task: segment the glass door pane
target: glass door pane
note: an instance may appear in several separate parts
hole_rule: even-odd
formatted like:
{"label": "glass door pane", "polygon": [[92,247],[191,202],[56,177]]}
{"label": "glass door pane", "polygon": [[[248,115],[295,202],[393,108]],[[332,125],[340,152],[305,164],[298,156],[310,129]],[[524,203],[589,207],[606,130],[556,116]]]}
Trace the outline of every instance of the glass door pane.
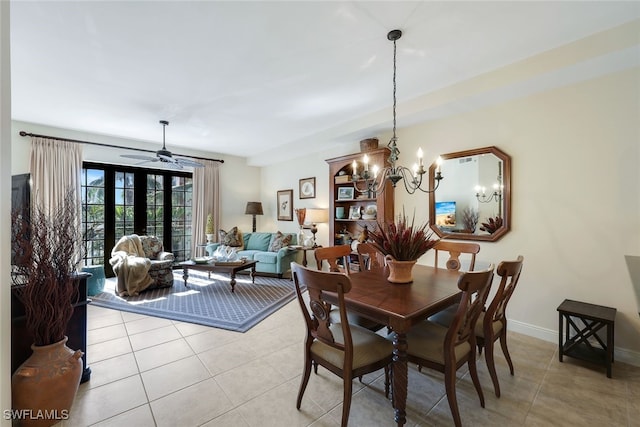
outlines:
{"label": "glass door pane", "polygon": [[171,223],[172,227],[171,232],[172,250],[177,261],[183,261],[191,258],[191,247],[192,197],[192,179],[187,177],[172,176]]}
{"label": "glass door pane", "polygon": [[105,177],[103,170],[91,169],[83,169],[82,178],[82,190],[81,194],[82,200],[82,221],[85,250],[85,265],[100,265],[104,264],[105,254],[104,242],[105,224]]}
{"label": "glass door pane", "polygon": [[161,174],[147,174],[146,211],[146,235],[155,235],[161,240],[163,240],[164,232],[164,199],[165,195],[164,186],[164,176]]}
{"label": "glass door pane", "polygon": [[134,233],[135,218],[134,213],[134,190],[135,186],[134,173],[118,171],[115,174],[115,185],[114,189],[115,201],[114,207],[115,211],[115,240],[119,240],[122,236]]}

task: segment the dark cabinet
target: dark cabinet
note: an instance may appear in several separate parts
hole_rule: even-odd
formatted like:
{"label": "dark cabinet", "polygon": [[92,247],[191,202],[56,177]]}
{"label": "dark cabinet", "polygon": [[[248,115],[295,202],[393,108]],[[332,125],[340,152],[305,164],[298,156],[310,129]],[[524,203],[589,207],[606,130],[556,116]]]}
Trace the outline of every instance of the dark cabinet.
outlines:
{"label": "dark cabinet", "polygon": [[[74,303],[74,312],[67,326],[66,334],[68,337],[67,346],[74,350],[80,350],[84,353],[82,357],[84,369],[81,379],[81,383],[90,380],[91,370],[87,365],[87,305],[89,301],[87,298],[87,278],[92,276],[87,273],[79,273],[77,276],[77,285],[78,297],[73,299]],[[26,328],[26,323],[25,310],[23,304],[12,291],[11,300],[11,316],[12,320],[11,339],[11,372],[14,373],[17,369],[32,353],[31,346],[33,342],[32,336]]]}

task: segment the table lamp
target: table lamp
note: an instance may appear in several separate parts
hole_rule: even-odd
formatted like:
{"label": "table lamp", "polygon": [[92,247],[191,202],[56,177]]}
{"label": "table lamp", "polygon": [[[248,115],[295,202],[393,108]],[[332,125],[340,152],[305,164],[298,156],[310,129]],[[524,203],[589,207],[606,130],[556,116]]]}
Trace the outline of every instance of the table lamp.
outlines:
{"label": "table lamp", "polygon": [[312,232],[313,236],[313,249],[318,247],[316,240],[317,226],[318,223],[324,223],[328,222],[329,217],[327,209],[307,208],[306,211],[306,216],[305,220],[307,223],[311,223],[310,231]]}
{"label": "table lamp", "polygon": [[253,232],[256,232],[256,215],[263,215],[263,210],[261,202],[247,202],[245,213],[253,216],[252,229]]}

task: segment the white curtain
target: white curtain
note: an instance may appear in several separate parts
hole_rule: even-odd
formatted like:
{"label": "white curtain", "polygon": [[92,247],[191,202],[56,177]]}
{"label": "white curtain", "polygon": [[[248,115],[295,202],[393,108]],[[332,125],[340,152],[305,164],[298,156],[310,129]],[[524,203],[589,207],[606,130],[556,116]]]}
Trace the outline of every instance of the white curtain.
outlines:
{"label": "white curtain", "polygon": [[62,203],[70,191],[74,192],[78,217],[78,225],[81,225],[81,185],[82,163],[82,148],[81,144],[44,138],[34,137],[31,143],[30,171],[32,183],[32,205],[42,207],[45,212],[51,212]]}
{"label": "white curtain", "polygon": [[195,168],[193,175],[192,220],[192,236],[191,251],[192,257],[202,255],[196,252],[196,245],[200,245],[206,243],[205,230],[207,215],[212,214],[215,237],[217,241],[217,231],[219,228],[219,174],[220,162],[205,160],[197,160],[205,165],[203,168]]}

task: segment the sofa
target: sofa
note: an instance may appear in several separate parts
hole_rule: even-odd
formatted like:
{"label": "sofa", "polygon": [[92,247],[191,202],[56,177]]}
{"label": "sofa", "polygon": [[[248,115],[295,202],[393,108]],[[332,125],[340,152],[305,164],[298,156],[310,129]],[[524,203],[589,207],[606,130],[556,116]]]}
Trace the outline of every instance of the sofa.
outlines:
{"label": "sofa", "polygon": [[[303,254],[302,251],[292,248],[291,245],[297,245],[296,233],[280,233],[255,232],[251,233],[242,233],[243,246],[237,246],[236,250],[239,257],[245,257],[249,260],[259,261],[256,265],[256,273],[274,274],[281,278],[290,270],[290,263],[293,261],[301,263]],[[212,256],[216,250],[222,243],[213,243],[206,246],[206,250],[209,256]],[[283,241],[285,245],[282,246]]]}

